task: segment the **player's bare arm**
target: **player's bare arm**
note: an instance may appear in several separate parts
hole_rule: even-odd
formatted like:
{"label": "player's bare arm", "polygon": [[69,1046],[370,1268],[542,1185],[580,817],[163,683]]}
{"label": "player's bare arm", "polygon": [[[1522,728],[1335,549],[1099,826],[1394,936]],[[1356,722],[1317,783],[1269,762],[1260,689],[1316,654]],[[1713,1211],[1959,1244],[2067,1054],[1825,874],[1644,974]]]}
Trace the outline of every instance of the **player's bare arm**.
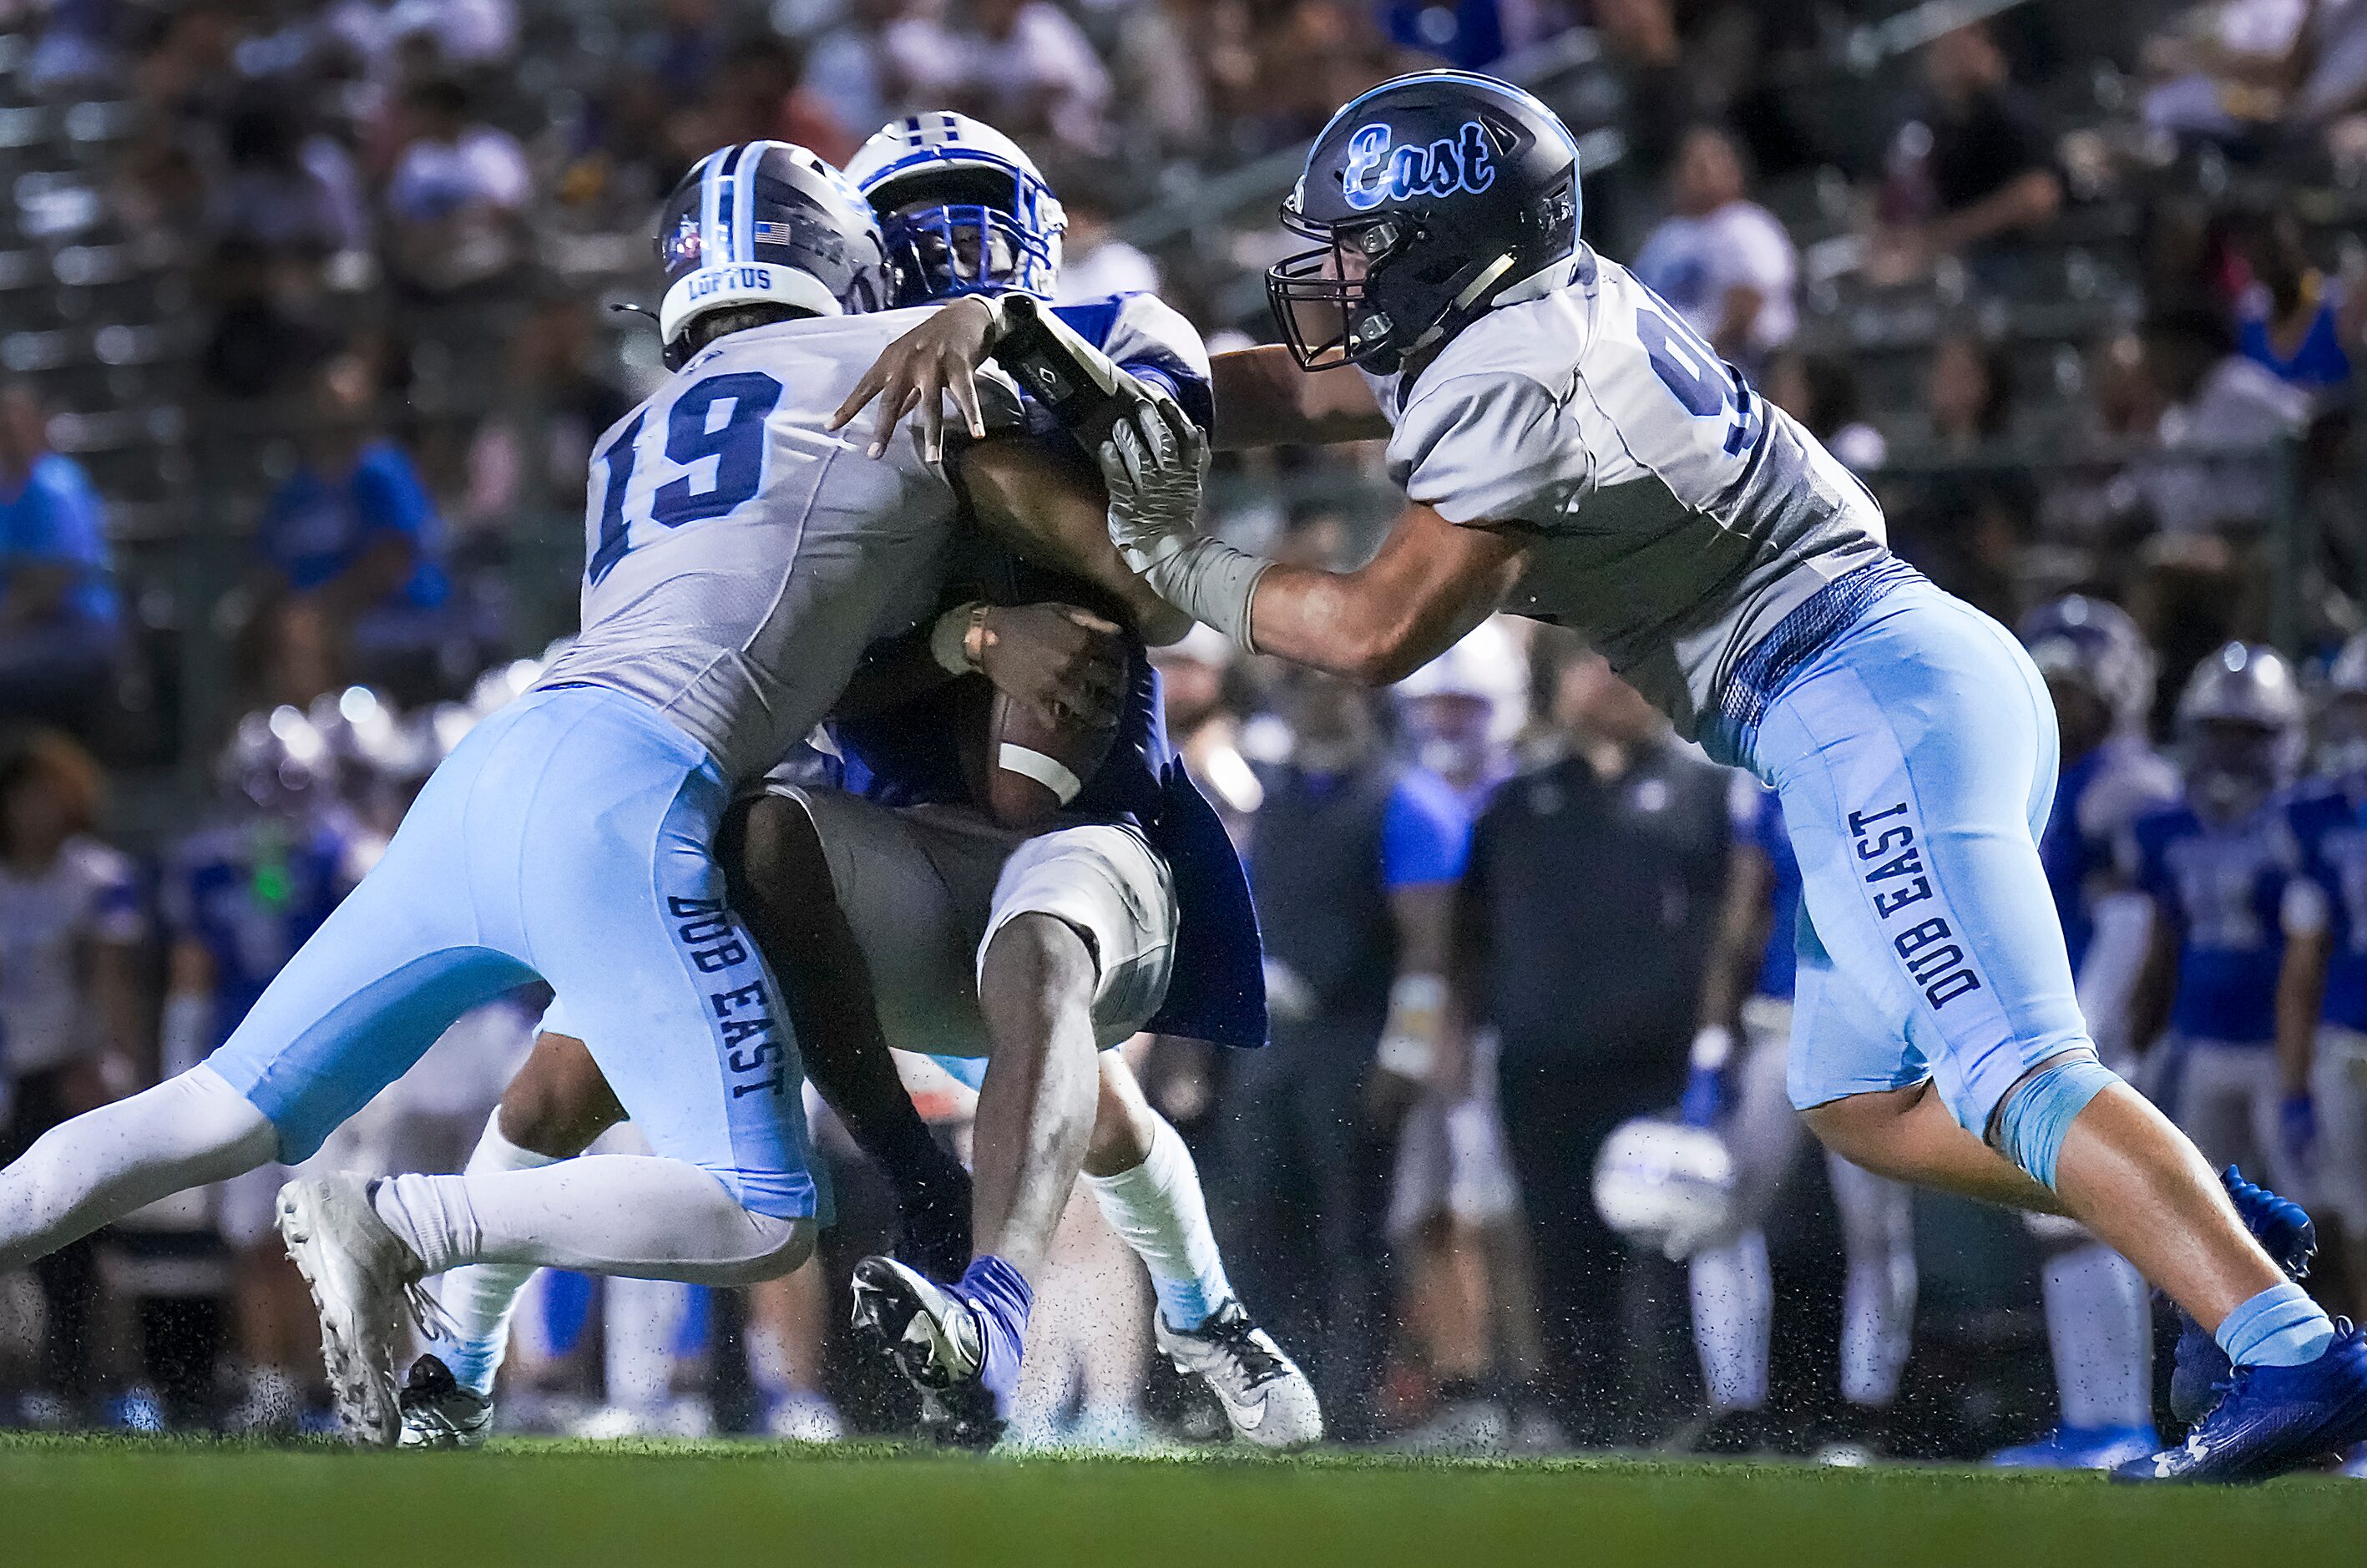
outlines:
{"label": "player's bare arm", "polygon": [[1137,632],[1150,645],[1162,647],[1188,632],[1192,619],[1163,599],[1125,563],[1108,536],[1105,494],[1033,442],[1005,439],[981,442],[960,454],[958,478],[979,525],[1033,564],[1088,582],[1115,597],[1126,608]]}
{"label": "player's bare arm", "polygon": [[1264,345],[1215,355],[1211,360],[1215,421],[1209,440],[1216,450],[1237,450],[1284,445],[1319,445],[1387,438],[1389,427],[1363,376],[1351,368],[1303,372],[1285,347]]}

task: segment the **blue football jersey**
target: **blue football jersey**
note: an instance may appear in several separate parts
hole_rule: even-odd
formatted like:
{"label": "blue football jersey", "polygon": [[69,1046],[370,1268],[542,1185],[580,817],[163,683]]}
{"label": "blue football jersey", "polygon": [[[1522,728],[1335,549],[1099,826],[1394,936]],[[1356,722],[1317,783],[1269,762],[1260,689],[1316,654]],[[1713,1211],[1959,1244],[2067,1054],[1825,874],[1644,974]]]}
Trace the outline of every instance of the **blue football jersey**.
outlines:
{"label": "blue football jersey", "polygon": [[2094,931],[2096,902],[2101,894],[2120,884],[2119,845],[2136,817],[2173,803],[2178,792],[2175,774],[2162,759],[2141,741],[2124,737],[2105,742],[2063,769],[2050,818],[2041,840],[2040,852],[2075,975],[2081,971]]}
{"label": "blue football jersey", "polygon": [[1799,867],[1785,826],[1779,795],[1750,781],[1748,775],[1737,774],[1748,794],[1737,797],[1737,840],[1753,846],[1765,855],[1772,872],[1770,893],[1772,926],[1756,980],[1755,994],[1788,1002],[1795,995],[1801,884]]}
{"label": "blue football jersey", "polygon": [[2322,1015],[2327,1021],[2350,1029],[2367,1031],[2367,815],[2362,815],[2362,801],[2367,801],[2367,779],[2350,782],[2316,781],[2296,791],[2291,809],[2293,831],[2302,846],[2305,869],[2326,892],[2329,955]]}
{"label": "blue football jersey", "polygon": [[302,819],[258,815],[202,829],[179,842],[168,854],[159,903],[170,937],[199,943],[210,958],[215,979],[212,1046],[226,1040],[279,971],[359,881],[358,834],[333,814]]}
{"label": "blue football jersey", "polygon": [[2158,917],[2171,921],[2180,943],[2171,1025],[2185,1036],[2233,1043],[2265,1043],[2274,1040],[2276,994],[2284,949],[2284,909],[2289,891],[2305,877],[2302,849],[2293,831],[2287,801],[2278,798],[2230,824],[2208,824],[2184,801],[2141,816],[2133,827],[2135,881],[2154,900]]}

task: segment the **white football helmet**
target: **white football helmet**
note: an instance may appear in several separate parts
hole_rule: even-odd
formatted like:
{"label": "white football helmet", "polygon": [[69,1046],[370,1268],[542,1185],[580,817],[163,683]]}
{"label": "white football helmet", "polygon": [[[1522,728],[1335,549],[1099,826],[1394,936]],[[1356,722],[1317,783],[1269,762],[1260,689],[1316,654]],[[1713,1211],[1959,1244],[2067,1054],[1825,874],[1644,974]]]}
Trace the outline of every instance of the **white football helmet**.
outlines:
{"label": "white football helmet", "polygon": [[893,120],[869,139],[848,164],[846,172],[878,214],[897,282],[897,305],[915,305],[968,294],[1020,291],[1050,300],[1057,281],[1066,223],[1063,209],[1028,153],[1008,136],[977,119],[949,111],[933,111]]}
{"label": "white football helmet", "polygon": [[1736,1172],[1730,1151],[1715,1131],[1662,1116],[1632,1119],[1614,1129],[1599,1153],[1593,1179],[1594,1204],[1606,1225],[1634,1244],[1660,1252],[1680,1262],[1725,1234],[1733,1222]]}

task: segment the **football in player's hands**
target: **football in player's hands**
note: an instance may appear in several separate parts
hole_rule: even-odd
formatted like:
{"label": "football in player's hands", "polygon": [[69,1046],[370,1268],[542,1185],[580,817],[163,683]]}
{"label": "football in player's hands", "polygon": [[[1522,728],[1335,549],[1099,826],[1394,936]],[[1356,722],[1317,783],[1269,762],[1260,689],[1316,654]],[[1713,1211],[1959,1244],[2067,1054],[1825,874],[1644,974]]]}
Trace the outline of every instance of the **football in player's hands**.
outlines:
{"label": "football in player's hands", "polygon": [[1080,717],[1074,710],[1062,706],[1047,714],[1011,698],[980,677],[968,681],[966,725],[970,743],[963,747],[964,765],[974,801],[1000,826],[1031,831],[1044,826],[1082,791],[1107,758],[1116,733],[1115,721]]}

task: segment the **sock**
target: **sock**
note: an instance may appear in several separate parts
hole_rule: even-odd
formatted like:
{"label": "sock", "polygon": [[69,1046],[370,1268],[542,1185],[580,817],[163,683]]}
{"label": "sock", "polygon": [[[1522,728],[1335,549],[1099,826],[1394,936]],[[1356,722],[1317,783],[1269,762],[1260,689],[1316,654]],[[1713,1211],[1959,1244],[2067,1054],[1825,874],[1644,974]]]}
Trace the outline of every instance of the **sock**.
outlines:
{"label": "sock", "polygon": [[1145,1159],[1134,1168],[1107,1176],[1085,1177],[1107,1223],[1139,1256],[1148,1270],[1162,1317],[1172,1329],[1195,1331],[1232,1296],[1193,1157],[1180,1135],[1163,1117],[1153,1113],[1154,1132]]}
{"label": "sock", "polygon": [[1894,1402],[1909,1352],[1918,1281],[1913,1244],[1911,1197],[1903,1186],[1829,1154],[1829,1175],[1841,1218],[1847,1263],[1840,1341],[1840,1387],[1845,1399],[1859,1405],[1886,1406]]}
{"label": "sock", "polygon": [[2073,1121],[2098,1093],[2122,1080],[2084,1049],[2055,1060],[2014,1090],[1999,1111],[1997,1148],[2050,1191],[2054,1188],[2057,1155]]}
{"label": "sock", "polygon": [[1693,1337],[1710,1402],[1717,1411],[1761,1409],[1767,1401],[1772,1308],[1772,1276],[1763,1232],[1752,1228],[1728,1245],[1695,1253],[1689,1265]]}
{"label": "sock", "polygon": [[44,1132],[21,1157],[0,1172],[0,1275],[24,1267],[142,1207],[176,1192],[237,1176],[277,1157],[277,1131],[257,1108],[209,1067],[201,1064],[140,1093],[72,1119]]}
{"label": "sock", "polygon": [[2091,1242],[2048,1258],[2043,1275],[2044,1304],[2059,1392],[2062,1425],[2071,1428],[2150,1427],[2151,1321],[2148,1289],[2133,1266],[2107,1246]]}
{"label": "sock", "polygon": [[[511,1325],[518,1301],[536,1268],[525,1264],[471,1264],[449,1269],[437,1282],[436,1293],[452,1327],[436,1349],[460,1383],[490,1397],[499,1368],[507,1352]],[[470,1175],[542,1168],[556,1163],[556,1158],[519,1147],[502,1134],[498,1109],[492,1115],[464,1169]]]}
{"label": "sock", "polygon": [[2327,1314],[2296,1284],[2286,1280],[2265,1290],[2235,1308],[2217,1328],[2215,1338],[2235,1366],[2300,1366],[2317,1359],[2333,1341],[2334,1330]]}
{"label": "sock", "polygon": [[609,1404],[649,1413],[663,1407],[672,1393],[676,1340],[688,1311],[695,1287],[673,1280],[615,1277],[604,1281],[603,1317],[606,1389]]}
{"label": "sock", "polygon": [[990,1254],[974,1259],[952,1291],[973,1308],[979,1321],[983,1356],[981,1381],[993,1396],[998,1411],[1007,1415],[1018,1384],[1027,1325],[1034,1298],[1032,1288],[1019,1272],[1005,1261]]}
{"label": "sock", "polygon": [[588,1154],[538,1169],[442,1176],[402,1175],[376,1183],[373,1204],[381,1219],[434,1270],[472,1263],[509,1263],[725,1286],[745,1285],[788,1271],[811,1245],[812,1220],[767,1216],[743,1208],[715,1176],[683,1161],[647,1156]]}

